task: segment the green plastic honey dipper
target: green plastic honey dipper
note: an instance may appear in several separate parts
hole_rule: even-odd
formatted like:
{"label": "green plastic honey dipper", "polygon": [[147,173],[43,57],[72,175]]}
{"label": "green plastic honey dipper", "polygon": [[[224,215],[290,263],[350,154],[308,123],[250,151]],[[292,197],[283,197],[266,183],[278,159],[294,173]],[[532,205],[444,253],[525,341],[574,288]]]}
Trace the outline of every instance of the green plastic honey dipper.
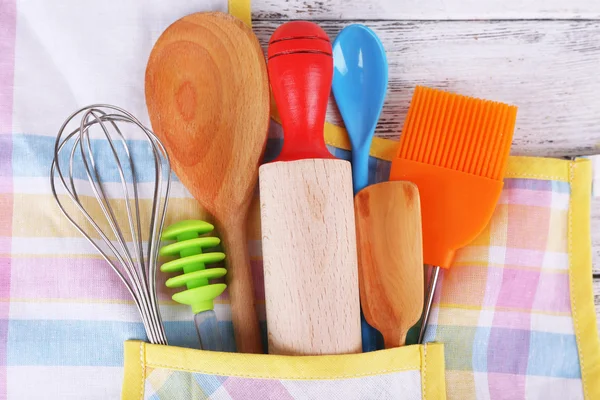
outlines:
{"label": "green plastic honey dipper", "polygon": [[170,278],[165,282],[168,288],[187,287],[187,289],[172,296],[173,301],[183,304],[190,305],[195,315],[194,320],[202,350],[222,351],[222,346],[218,324],[214,308],[214,300],[227,288],[225,283],[209,283],[209,280],[223,277],[227,272],[225,268],[212,268],[206,269],[206,264],[216,263],[224,260],[226,256],[221,252],[206,252],[202,250],[214,248],[222,242],[217,237],[201,236],[212,231],[215,227],[209,223],[198,220],[185,220],[167,227],[162,234],[162,240],[176,240],[176,242],[162,247],[159,254],[163,256],[177,256],[181,258],[164,263],[161,267],[161,271],[170,273],[183,271],[182,275]]}

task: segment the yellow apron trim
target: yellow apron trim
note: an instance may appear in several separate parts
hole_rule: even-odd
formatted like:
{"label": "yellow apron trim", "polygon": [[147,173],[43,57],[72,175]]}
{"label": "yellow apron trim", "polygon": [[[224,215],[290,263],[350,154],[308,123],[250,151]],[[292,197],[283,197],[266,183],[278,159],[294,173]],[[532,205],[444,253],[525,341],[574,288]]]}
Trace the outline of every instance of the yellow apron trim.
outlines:
{"label": "yellow apron trim", "polygon": [[570,182],[570,161],[550,158],[515,156],[510,156],[509,159],[505,176],[507,178],[534,179]]}
{"label": "yellow apron trim", "polygon": [[[160,368],[213,375],[252,378],[287,380],[325,380],[344,379],[378,375],[413,370],[428,371],[426,382],[432,393],[439,393],[443,387],[444,371],[443,345],[435,343],[424,346],[410,346],[368,353],[345,355],[311,356],[285,356],[211,352],[177,347],[148,344],[140,341],[126,341],[125,346],[125,383],[123,392],[132,395],[140,391],[139,380],[143,379],[145,367]],[[422,347],[427,347],[427,358],[422,356]]]}
{"label": "yellow apron trim", "polygon": [[571,305],[582,379],[584,396],[586,400],[600,399],[600,339],[598,335],[593,295],[592,274],[590,215],[591,191],[591,179],[592,169],[590,160],[581,159],[570,163],[570,179],[571,193],[569,211],[569,235],[568,239],[569,259],[569,277],[571,300]]}
{"label": "yellow apron trim", "polygon": [[422,387],[422,400],[433,399],[446,399],[445,372],[444,351],[443,346],[440,346],[434,343],[430,343],[419,347],[421,355],[421,363],[422,367],[421,371]]}
{"label": "yellow apron trim", "polygon": [[252,26],[251,21],[251,0],[228,0],[228,13],[240,19],[249,26]]}
{"label": "yellow apron trim", "polygon": [[124,380],[122,390],[122,400],[143,399],[144,395],[145,379],[145,367],[146,363],[145,358],[145,347],[143,342],[127,341],[124,346]]}

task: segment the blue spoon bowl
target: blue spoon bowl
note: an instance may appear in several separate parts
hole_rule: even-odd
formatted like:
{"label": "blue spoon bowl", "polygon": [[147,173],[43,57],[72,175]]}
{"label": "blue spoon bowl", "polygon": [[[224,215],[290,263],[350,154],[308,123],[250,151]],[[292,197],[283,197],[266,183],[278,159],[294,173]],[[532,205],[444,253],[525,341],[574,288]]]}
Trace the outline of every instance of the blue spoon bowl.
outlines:
{"label": "blue spoon bowl", "polygon": [[334,66],[334,74],[332,87],[335,99],[345,124],[352,147],[352,164],[354,192],[356,193],[368,185],[369,177],[369,152],[374,132],[382,110],[387,90],[388,80],[388,66],[385,51],[381,42],[375,33],[365,25],[354,24],[346,27],[338,35],[333,44]]}

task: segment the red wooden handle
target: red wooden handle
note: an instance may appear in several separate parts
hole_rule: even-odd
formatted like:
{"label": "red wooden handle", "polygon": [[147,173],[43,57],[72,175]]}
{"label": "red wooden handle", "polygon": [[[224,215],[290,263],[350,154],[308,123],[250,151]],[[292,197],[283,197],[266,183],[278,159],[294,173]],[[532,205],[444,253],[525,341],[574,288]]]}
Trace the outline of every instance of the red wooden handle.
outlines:
{"label": "red wooden handle", "polygon": [[293,21],[281,25],[271,36],[268,49],[268,71],[272,90],[279,112],[284,132],[284,141],[281,153],[274,161],[289,161],[301,159],[334,158],[327,149],[324,140],[324,127],[327,105],[332,83],[333,67],[332,47],[326,33],[315,23],[303,21]]}

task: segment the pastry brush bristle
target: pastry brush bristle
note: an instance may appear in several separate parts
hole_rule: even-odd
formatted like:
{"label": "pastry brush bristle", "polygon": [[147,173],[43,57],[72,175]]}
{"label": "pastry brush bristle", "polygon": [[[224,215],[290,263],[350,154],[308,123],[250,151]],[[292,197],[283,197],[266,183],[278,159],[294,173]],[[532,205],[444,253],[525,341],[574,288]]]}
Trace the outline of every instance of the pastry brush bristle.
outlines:
{"label": "pastry brush bristle", "polygon": [[516,119],[517,108],[503,103],[488,101],[450,93],[438,90],[417,86],[408,113],[401,137],[398,157],[410,160],[455,170],[500,181],[504,175],[512,141]]}

